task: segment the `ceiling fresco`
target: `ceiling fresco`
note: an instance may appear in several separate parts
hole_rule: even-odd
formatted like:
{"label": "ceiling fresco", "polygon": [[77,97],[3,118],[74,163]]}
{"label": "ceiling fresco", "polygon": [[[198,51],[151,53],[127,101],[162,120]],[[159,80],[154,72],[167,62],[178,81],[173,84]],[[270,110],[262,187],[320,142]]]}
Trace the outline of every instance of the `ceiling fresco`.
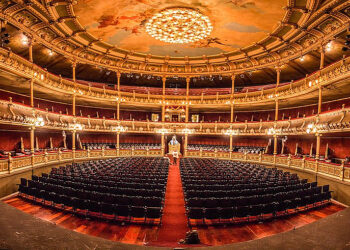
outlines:
{"label": "ceiling fresco", "polygon": [[[287,0],[182,0],[178,1],[170,0],[79,0],[74,7],[74,11],[81,25],[87,29],[91,34],[119,48],[147,54],[166,56],[197,56],[217,54],[227,52],[251,45],[265,37],[277,27],[279,21],[283,19],[285,11],[283,7],[287,5]],[[146,33],[145,28],[145,22],[155,14],[164,9],[170,7],[189,7],[198,9],[201,13],[209,17],[214,28],[209,37],[203,40],[188,44],[171,44],[156,40]]]}

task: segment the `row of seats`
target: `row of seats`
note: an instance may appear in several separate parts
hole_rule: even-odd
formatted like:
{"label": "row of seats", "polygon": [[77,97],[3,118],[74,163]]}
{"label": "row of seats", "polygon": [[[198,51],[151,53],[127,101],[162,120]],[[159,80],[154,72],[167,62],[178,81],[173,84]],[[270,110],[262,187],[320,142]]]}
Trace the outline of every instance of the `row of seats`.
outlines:
{"label": "row of seats", "polygon": [[[139,157],[135,158],[120,158],[77,163],[63,167],[51,169],[50,174],[44,174],[40,177],[34,175],[31,180],[21,179],[21,183],[19,187],[19,192],[26,198],[43,203],[49,201],[52,206],[59,204],[62,209],[68,208],[75,213],[79,213],[83,212],[86,216],[92,216],[113,215],[113,220],[121,220],[129,222],[147,222],[147,218],[155,222],[160,223],[163,208],[169,161],[162,158],[150,158]],[[154,218],[157,210],[160,218]],[[109,209],[107,212],[105,206]]]}
{"label": "row of seats", "polygon": [[131,148],[138,149],[147,149],[145,148],[152,149],[161,149],[161,144],[153,143],[120,143],[120,149],[133,149]]}
{"label": "row of seats", "polygon": [[[206,151],[211,151],[228,152],[231,150],[230,149],[229,145],[218,145],[198,144],[189,144],[188,146],[188,150],[193,150],[197,151],[201,150]],[[233,146],[232,149],[233,152],[252,153],[256,153],[265,152],[265,147],[249,146]]]}
{"label": "row of seats", "polygon": [[[308,183],[306,179],[300,180],[297,175],[274,168],[268,168],[259,165],[237,162],[212,159],[181,159],[180,166],[181,176],[184,190],[189,226],[192,222],[211,223],[226,223],[241,221],[242,219],[251,220],[253,216],[257,220],[263,219],[265,215],[276,216],[309,208],[327,203],[331,197],[328,185],[321,187],[317,186],[316,182]],[[215,178],[215,182],[211,181]]]}

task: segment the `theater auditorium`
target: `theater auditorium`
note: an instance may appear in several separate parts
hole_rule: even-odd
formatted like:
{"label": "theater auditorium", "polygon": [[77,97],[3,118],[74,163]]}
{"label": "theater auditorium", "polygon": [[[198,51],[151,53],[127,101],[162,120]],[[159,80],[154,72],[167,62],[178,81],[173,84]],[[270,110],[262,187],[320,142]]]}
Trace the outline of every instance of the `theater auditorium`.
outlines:
{"label": "theater auditorium", "polygon": [[202,250],[245,249],[350,249],[350,119],[350,0],[185,0],[0,0],[0,249],[134,249],[198,249]]}

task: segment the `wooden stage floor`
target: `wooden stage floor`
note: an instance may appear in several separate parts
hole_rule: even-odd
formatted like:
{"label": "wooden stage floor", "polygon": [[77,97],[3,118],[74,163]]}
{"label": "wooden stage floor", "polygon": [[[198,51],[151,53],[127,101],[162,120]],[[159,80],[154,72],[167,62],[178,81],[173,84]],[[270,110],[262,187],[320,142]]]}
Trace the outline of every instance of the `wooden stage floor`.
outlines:
{"label": "wooden stage floor", "polygon": [[[174,247],[178,246],[177,241],[171,242],[162,241],[162,239],[158,238],[160,229],[156,226],[134,225],[121,225],[94,219],[87,219],[76,216],[70,213],[34,204],[19,197],[15,196],[4,200],[4,202],[18,209],[35,217],[55,224],[61,227],[85,234],[119,242],[139,245],[160,246]],[[344,207],[336,204],[332,204],[325,207],[316,209],[290,216],[262,223],[251,223],[243,225],[221,226],[210,226],[197,228],[202,242],[202,246],[217,246],[263,238],[269,236],[301,227],[326,217],[344,209]]]}

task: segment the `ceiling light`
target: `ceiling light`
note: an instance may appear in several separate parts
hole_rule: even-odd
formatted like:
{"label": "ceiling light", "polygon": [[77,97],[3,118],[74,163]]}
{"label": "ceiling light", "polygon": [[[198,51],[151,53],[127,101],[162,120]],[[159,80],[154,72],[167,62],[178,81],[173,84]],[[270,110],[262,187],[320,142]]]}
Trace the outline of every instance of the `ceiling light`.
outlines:
{"label": "ceiling light", "polygon": [[182,7],[178,8],[169,8],[162,11],[156,14],[146,22],[146,31],[149,35],[158,40],[169,43],[179,43],[177,44],[192,43],[204,39],[209,36],[213,28],[213,27],[208,17],[202,14],[198,11],[190,8],[185,8]]}
{"label": "ceiling light", "polygon": [[332,47],[332,42],[328,42],[330,43],[327,43],[326,48],[327,53],[328,52],[331,51]]}
{"label": "ceiling light", "polygon": [[300,61],[303,62],[305,60],[305,56],[304,55],[300,57]]}
{"label": "ceiling light", "polygon": [[29,40],[27,36],[23,34],[21,38],[21,43],[24,45],[28,45],[29,44]]}

